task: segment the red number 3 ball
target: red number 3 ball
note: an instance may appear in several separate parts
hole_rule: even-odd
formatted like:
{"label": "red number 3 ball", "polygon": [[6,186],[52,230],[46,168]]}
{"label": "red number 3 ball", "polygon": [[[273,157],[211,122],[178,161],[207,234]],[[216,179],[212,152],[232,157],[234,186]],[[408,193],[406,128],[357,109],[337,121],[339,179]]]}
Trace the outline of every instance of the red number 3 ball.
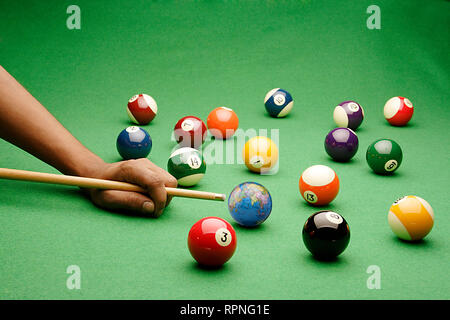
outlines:
{"label": "red number 3 ball", "polygon": [[237,243],[235,230],[233,228],[227,221],[217,217],[208,217],[200,220],[193,225],[189,232],[188,239],[188,247],[191,254],[198,263],[204,266],[208,266],[217,267],[222,265],[231,258],[235,251]]}
{"label": "red number 3 ball", "polygon": [[405,126],[409,122],[412,117],[414,110],[413,106],[410,100],[406,98],[402,97],[393,97],[387,101],[384,107],[384,115],[386,119],[391,125],[396,126]]}

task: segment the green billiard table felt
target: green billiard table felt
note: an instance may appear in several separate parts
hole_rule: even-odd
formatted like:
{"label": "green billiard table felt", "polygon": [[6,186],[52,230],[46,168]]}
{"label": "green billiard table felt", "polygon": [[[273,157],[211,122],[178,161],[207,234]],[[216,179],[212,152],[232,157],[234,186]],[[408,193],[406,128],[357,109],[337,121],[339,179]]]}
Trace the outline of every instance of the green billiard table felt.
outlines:
{"label": "green billiard table felt", "polygon": [[[77,139],[108,162],[120,161],[114,142],[120,131],[130,124],[126,112],[126,103],[133,94],[144,92],[154,97],[158,104],[158,116],[146,127],[154,141],[149,159],[164,168],[175,143],[171,138],[173,127],[182,116],[195,115],[206,121],[207,114],[219,105],[233,108],[239,116],[241,129],[278,129],[280,158],[277,174],[261,176],[250,173],[241,162],[241,151],[236,149],[232,164],[212,164],[210,154],[205,177],[194,189],[229,194],[235,185],[245,181],[258,181],[270,191],[273,201],[272,215],[257,229],[245,229],[233,223],[238,239],[237,251],[228,263],[216,270],[205,270],[197,265],[187,250],[187,233],[196,221],[207,216],[217,216],[232,221],[225,203],[176,198],[159,220],[113,213],[98,209],[75,188],[13,181],[0,181],[0,299],[450,299],[448,216],[449,158],[450,78],[448,1],[376,1],[381,11],[381,29],[370,30],[366,26],[368,1],[122,1],[96,2],[80,0],[81,30],[67,30],[67,2],[0,2],[0,61]],[[301,229],[308,216],[318,210],[306,204],[298,192],[298,180],[302,171],[314,163],[331,166],[340,177],[341,187],[336,200],[324,208],[341,213],[350,224],[351,238],[348,248],[336,261],[325,263],[313,259],[302,243]],[[360,143],[356,156],[348,163],[335,163],[326,155],[323,144],[326,135],[334,126],[332,111],[339,102],[350,99],[358,101],[365,109],[365,120],[357,132]],[[435,227],[425,240],[412,244],[398,240],[388,227],[387,216],[390,205],[399,197],[412,194],[426,199],[435,211]],[[381,138],[393,139],[402,146],[404,158],[400,168],[391,177],[379,176],[371,172],[365,160],[365,152],[370,143]],[[0,141],[0,167],[49,172],[57,171],[5,141]],[[391,127],[383,117],[383,104],[393,96],[407,96],[415,106],[414,116],[406,128]],[[274,119],[267,115],[262,102],[267,91],[280,87],[288,90],[294,98],[294,109],[285,119]],[[78,265],[81,271],[81,290],[69,290],[66,285],[69,265]],[[381,269],[381,289],[367,289],[368,267],[374,265]],[[220,150],[233,141],[207,141],[205,148]]]}

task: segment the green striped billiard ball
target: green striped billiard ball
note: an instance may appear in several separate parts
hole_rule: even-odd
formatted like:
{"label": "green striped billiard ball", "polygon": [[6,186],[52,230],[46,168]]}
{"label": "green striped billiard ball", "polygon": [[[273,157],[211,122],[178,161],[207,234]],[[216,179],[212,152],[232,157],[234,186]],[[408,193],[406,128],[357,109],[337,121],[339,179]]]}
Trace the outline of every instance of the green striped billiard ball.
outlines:
{"label": "green striped billiard ball", "polygon": [[403,156],[401,148],[398,143],[390,139],[379,139],[372,143],[368,148],[366,154],[366,159],[368,164],[373,171],[378,174],[387,175],[391,174],[398,169],[402,161]]}
{"label": "green striped billiard ball", "polygon": [[175,150],[171,155],[168,161],[167,168],[168,166],[168,172],[176,178],[178,182],[178,185],[187,187],[192,186],[198,183],[203,177],[205,173],[206,169],[206,164],[201,153],[197,150],[193,148],[187,147],[182,147],[182,148]]}

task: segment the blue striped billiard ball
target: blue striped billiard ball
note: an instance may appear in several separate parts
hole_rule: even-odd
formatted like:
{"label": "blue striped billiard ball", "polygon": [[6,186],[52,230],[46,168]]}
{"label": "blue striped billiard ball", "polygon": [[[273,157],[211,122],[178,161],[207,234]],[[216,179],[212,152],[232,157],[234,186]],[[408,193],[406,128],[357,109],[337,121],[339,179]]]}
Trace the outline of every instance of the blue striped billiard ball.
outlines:
{"label": "blue striped billiard ball", "polygon": [[122,130],[117,139],[116,145],[119,153],[124,160],[143,158],[147,157],[151,150],[152,146],[152,141],[150,136],[148,132],[140,127],[135,126],[131,126],[123,130]]}
{"label": "blue striped billiard ball", "polygon": [[292,97],[289,92],[279,88],[276,88],[269,91],[266,95],[264,101],[265,107],[270,116],[275,117],[285,117],[291,110],[293,106],[294,102]]}

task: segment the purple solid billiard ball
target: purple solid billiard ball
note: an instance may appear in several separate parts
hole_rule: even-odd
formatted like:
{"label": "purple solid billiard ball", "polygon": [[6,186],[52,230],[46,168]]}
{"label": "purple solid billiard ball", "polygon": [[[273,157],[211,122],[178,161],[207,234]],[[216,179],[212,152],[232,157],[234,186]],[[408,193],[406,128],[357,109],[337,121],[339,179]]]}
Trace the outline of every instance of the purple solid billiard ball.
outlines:
{"label": "purple solid billiard ball", "polygon": [[349,161],[356,153],[358,149],[358,140],[357,136],[354,131],[348,128],[337,128],[330,131],[326,137],[325,142],[325,149],[329,156],[336,161],[343,162]]}
{"label": "purple solid billiard ball", "polygon": [[364,111],[362,107],[357,102],[353,101],[344,101],[334,108],[333,118],[338,127],[342,127],[349,128],[355,130],[360,126],[364,118]]}

